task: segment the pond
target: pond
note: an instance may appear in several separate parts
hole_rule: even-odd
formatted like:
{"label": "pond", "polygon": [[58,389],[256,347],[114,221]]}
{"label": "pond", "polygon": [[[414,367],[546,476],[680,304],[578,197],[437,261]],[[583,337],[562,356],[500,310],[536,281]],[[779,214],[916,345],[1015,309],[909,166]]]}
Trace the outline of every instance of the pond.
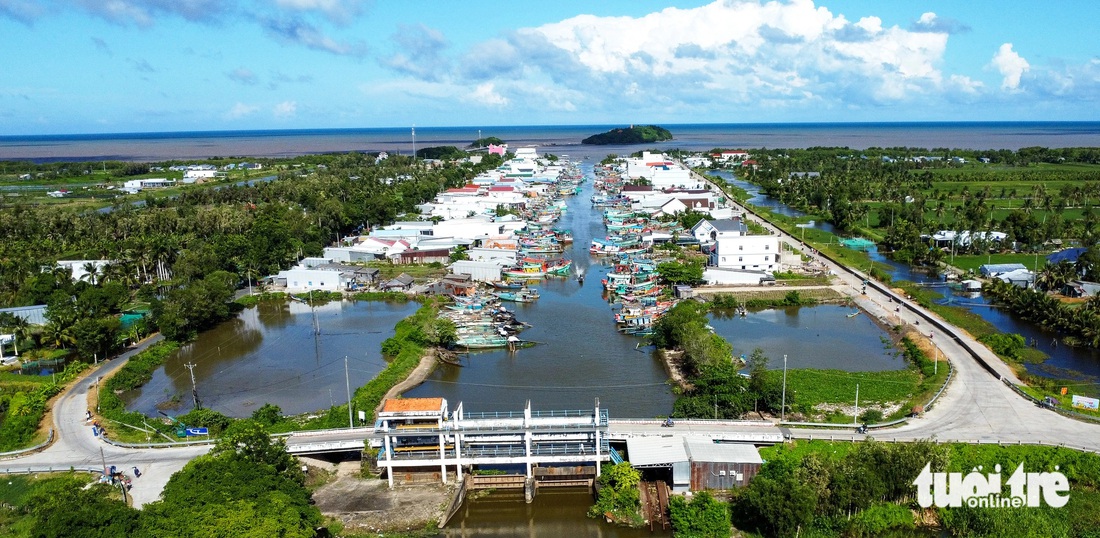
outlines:
{"label": "pond", "polygon": [[165,410],[165,402],[177,402],[167,407],[168,414],[181,414],[193,408],[191,371],[186,365],[194,364],[193,372],[199,398],[203,406],[233,417],[246,417],[266,402],[279,405],[285,414],[297,414],[326,409],[347,401],[344,358],[348,357],[348,376],[352,389],[364,385],[387,365],[381,355],[381,341],[393,335],[396,322],[414,313],[420,304],[414,302],[396,303],[377,301],[333,301],[315,308],[297,301],[262,301],[256,306],[247,308],[234,318],[200,334],[197,340],[186,345],[171,355],[144,386],[122,395],[128,409],[155,416],[159,407]]}
{"label": "pond", "polygon": [[755,348],[762,349],[772,369],[782,368],[782,359],[786,354],[788,368],[834,369],[848,371],[882,371],[906,368],[905,360],[896,354],[896,348],[887,344],[889,335],[864,313],[848,317],[858,309],[837,305],[821,305],[811,307],[792,307],[750,311],[743,317],[732,315],[710,315],[710,322],[716,333],[734,345],[734,355],[750,356]]}

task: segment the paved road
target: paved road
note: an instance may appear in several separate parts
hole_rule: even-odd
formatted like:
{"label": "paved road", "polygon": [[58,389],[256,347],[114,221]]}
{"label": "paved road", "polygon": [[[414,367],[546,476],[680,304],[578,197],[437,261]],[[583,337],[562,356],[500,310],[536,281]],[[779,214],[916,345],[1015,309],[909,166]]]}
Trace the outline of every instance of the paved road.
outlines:
{"label": "paved road", "polygon": [[[126,449],[107,444],[92,434],[92,425],[84,419],[90,405],[94,405],[95,399],[89,400],[89,393],[94,392],[99,378],[120,368],[130,357],[162,339],[158,334],[110,361],[104,363],[90,375],[78,381],[55,402],[54,411],[55,442],[43,451],[23,457],[0,461],[0,470],[42,471],[74,468],[85,469],[102,469],[104,464],[115,465],[131,474],[133,486],[130,492],[136,507],[157,499],[171,475],[182,468],[191,459],[208,451],[210,446],[198,446],[158,449]],[[136,465],[142,472],[141,478],[133,478],[131,471]],[[123,426],[107,424],[107,428],[118,428]]]}

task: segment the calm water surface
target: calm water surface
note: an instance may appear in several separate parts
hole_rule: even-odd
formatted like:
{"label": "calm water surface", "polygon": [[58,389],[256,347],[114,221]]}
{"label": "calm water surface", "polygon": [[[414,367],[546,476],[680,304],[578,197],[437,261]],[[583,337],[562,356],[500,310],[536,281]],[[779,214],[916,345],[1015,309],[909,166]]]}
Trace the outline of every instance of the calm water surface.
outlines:
{"label": "calm water surface", "polygon": [[749,355],[759,347],[769,359],[770,369],[781,368],[784,354],[788,357],[788,368],[805,368],[834,369],[849,371],[877,371],[902,369],[906,367],[904,359],[895,355],[896,348],[884,344],[885,332],[865,315],[847,316],[858,309],[836,305],[822,305],[813,307],[793,307],[750,312],[745,316],[711,316],[711,324],[717,333],[732,344],[736,355]]}
{"label": "calm water surface", "polygon": [[542,488],[531,504],[526,504],[521,491],[498,491],[483,497],[466,501],[465,505],[439,535],[448,538],[499,537],[560,538],[631,538],[671,536],[670,532],[657,531],[652,533],[648,529],[631,529],[608,524],[604,521],[588,518],[585,513],[594,502],[592,495],[586,489],[562,488]]}
{"label": "calm water surface", "polygon": [[333,301],[312,310],[308,305],[294,301],[265,301],[241,312],[238,317],[200,334],[197,340],[181,348],[154,372],[152,380],[142,387],[124,395],[127,408],[156,416],[157,404],[178,396],[179,405],[169,410],[169,414],[183,413],[192,408],[190,371],[185,364],[194,363],[194,375],[202,405],[234,417],[247,416],[264,403],[272,403],[281,407],[285,414],[295,414],[321,410],[346,401],[344,357],[348,357],[348,372],[352,388],[362,386],[387,365],[381,355],[381,341],[393,335],[396,322],[416,312],[418,303],[392,303],[377,301]]}
{"label": "calm water surface", "polygon": [[[864,148],[905,146],[922,148],[1013,149],[1030,146],[1061,147],[1100,147],[1100,122],[910,122],[900,123],[664,124],[673,134],[674,140],[648,145],[649,149],[666,150],[708,151],[715,148],[805,148],[817,146]],[[60,135],[0,136],[0,160],[63,161],[117,160],[130,161],[160,161],[174,159],[202,159],[219,156],[280,157],[330,152],[381,151],[411,153],[413,145],[411,128],[365,128],[357,129],[324,129]],[[625,125],[569,125],[561,126],[502,126],[416,127],[416,147],[452,145],[462,147],[482,136],[497,136],[513,146],[538,144],[540,151],[600,158],[610,153],[622,155],[639,151],[639,146],[581,146],[582,138]]]}

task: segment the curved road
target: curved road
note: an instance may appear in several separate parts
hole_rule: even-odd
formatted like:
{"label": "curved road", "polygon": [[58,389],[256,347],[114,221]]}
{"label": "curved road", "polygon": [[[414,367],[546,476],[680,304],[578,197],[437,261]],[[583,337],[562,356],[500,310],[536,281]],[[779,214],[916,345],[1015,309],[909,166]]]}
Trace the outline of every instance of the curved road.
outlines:
{"label": "curved road", "polygon": [[[112,360],[104,363],[90,374],[76,382],[56,400],[53,408],[55,440],[50,446],[36,453],[0,461],[0,471],[35,471],[66,470],[70,468],[102,470],[104,464],[117,466],[131,476],[133,486],[130,492],[135,507],[157,500],[170,476],[196,457],[209,451],[210,445],[202,445],[156,449],[130,449],[113,446],[93,435],[91,422],[85,420],[86,413],[95,402],[88,394],[96,390],[98,379],[120,368],[132,356],[161,339],[158,334]],[[131,472],[136,465],[143,475],[136,479]],[[107,424],[107,428],[118,428],[123,426]]]}

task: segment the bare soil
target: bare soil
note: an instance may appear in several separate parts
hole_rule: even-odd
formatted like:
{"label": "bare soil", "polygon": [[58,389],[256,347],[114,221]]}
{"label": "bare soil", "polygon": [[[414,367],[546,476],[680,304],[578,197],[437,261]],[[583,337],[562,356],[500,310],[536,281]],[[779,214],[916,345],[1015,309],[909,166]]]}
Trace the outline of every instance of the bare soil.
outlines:
{"label": "bare soil", "polygon": [[361,534],[379,532],[394,532],[421,529],[440,520],[453,494],[453,487],[437,485],[398,486],[391,490],[386,480],[361,478],[342,465],[336,479],[316,490],[312,495],[316,505],[323,515],[342,521],[345,531],[354,534]]}

